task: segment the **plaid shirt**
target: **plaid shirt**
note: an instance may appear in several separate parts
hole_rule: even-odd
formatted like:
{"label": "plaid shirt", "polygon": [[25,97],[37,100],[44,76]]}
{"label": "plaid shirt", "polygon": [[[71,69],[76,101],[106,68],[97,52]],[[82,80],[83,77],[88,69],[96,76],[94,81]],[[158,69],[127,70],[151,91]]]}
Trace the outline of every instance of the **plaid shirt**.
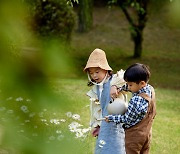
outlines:
{"label": "plaid shirt", "polygon": [[[108,116],[108,120],[113,122],[120,123],[124,123],[124,127],[127,128],[133,126],[142,120],[147,112],[148,108],[148,101],[143,98],[137,94],[144,93],[145,93],[151,96],[151,89],[149,84],[141,89],[136,93],[132,93],[132,97],[129,102],[127,111],[126,112],[124,115],[110,115]],[[127,85],[120,89],[123,90],[127,90]]]}

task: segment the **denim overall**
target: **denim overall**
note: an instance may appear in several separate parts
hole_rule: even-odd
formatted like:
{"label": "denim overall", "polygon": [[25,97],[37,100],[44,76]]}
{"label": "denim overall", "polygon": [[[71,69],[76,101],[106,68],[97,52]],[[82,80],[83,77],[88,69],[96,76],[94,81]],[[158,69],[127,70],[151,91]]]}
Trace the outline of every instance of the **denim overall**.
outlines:
{"label": "denim overall", "polygon": [[[100,131],[98,137],[96,141],[95,154],[125,154],[125,140],[124,142],[125,136],[124,129],[123,129],[121,124],[117,124],[113,122],[109,122],[109,123],[103,120],[100,127]],[[108,115],[107,106],[111,99],[110,96],[110,79],[109,81],[103,84],[103,90],[101,96],[100,102],[102,111],[102,117],[104,117]],[[97,84],[97,90],[98,98],[100,98],[99,90],[99,86]]]}

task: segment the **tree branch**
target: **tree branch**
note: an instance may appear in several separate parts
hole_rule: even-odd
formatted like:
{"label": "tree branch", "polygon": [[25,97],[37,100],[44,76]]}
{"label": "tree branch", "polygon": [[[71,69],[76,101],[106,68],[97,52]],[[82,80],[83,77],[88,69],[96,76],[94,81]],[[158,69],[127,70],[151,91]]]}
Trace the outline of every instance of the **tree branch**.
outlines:
{"label": "tree branch", "polygon": [[126,8],[126,7],[123,6],[123,4],[120,4],[120,7],[124,13],[127,19],[131,26],[132,25],[134,28],[136,25],[130,15]]}

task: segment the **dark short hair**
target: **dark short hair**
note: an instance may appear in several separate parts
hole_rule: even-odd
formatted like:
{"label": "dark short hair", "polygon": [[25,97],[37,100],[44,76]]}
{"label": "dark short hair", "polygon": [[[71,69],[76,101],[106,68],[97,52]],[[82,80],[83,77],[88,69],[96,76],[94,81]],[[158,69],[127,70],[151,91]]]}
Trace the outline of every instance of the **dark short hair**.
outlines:
{"label": "dark short hair", "polygon": [[124,80],[127,82],[134,82],[138,84],[139,83],[142,81],[148,82],[150,77],[150,74],[149,67],[143,64],[137,63],[134,64],[128,67],[124,74]]}

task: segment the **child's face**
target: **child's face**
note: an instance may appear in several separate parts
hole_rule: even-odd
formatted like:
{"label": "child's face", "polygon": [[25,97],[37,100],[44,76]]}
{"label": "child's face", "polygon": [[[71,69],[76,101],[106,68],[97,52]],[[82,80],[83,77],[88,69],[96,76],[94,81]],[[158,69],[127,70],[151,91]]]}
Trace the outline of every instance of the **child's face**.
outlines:
{"label": "child's face", "polygon": [[98,67],[92,67],[90,68],[89,69],[89,74],[90,76],[95,82],[100,83],[102,80],[103,82],[103,80],[106,75],[107,71],[102,69]]}
{"label": "child's face", "polygon": [[147,84],[143,81],[141,81],[141,82],[137,84],[138,83],[132,82],[127,82],[128,88],[128,90],[134,93],[138,92],[141,88],[142,88]]}

